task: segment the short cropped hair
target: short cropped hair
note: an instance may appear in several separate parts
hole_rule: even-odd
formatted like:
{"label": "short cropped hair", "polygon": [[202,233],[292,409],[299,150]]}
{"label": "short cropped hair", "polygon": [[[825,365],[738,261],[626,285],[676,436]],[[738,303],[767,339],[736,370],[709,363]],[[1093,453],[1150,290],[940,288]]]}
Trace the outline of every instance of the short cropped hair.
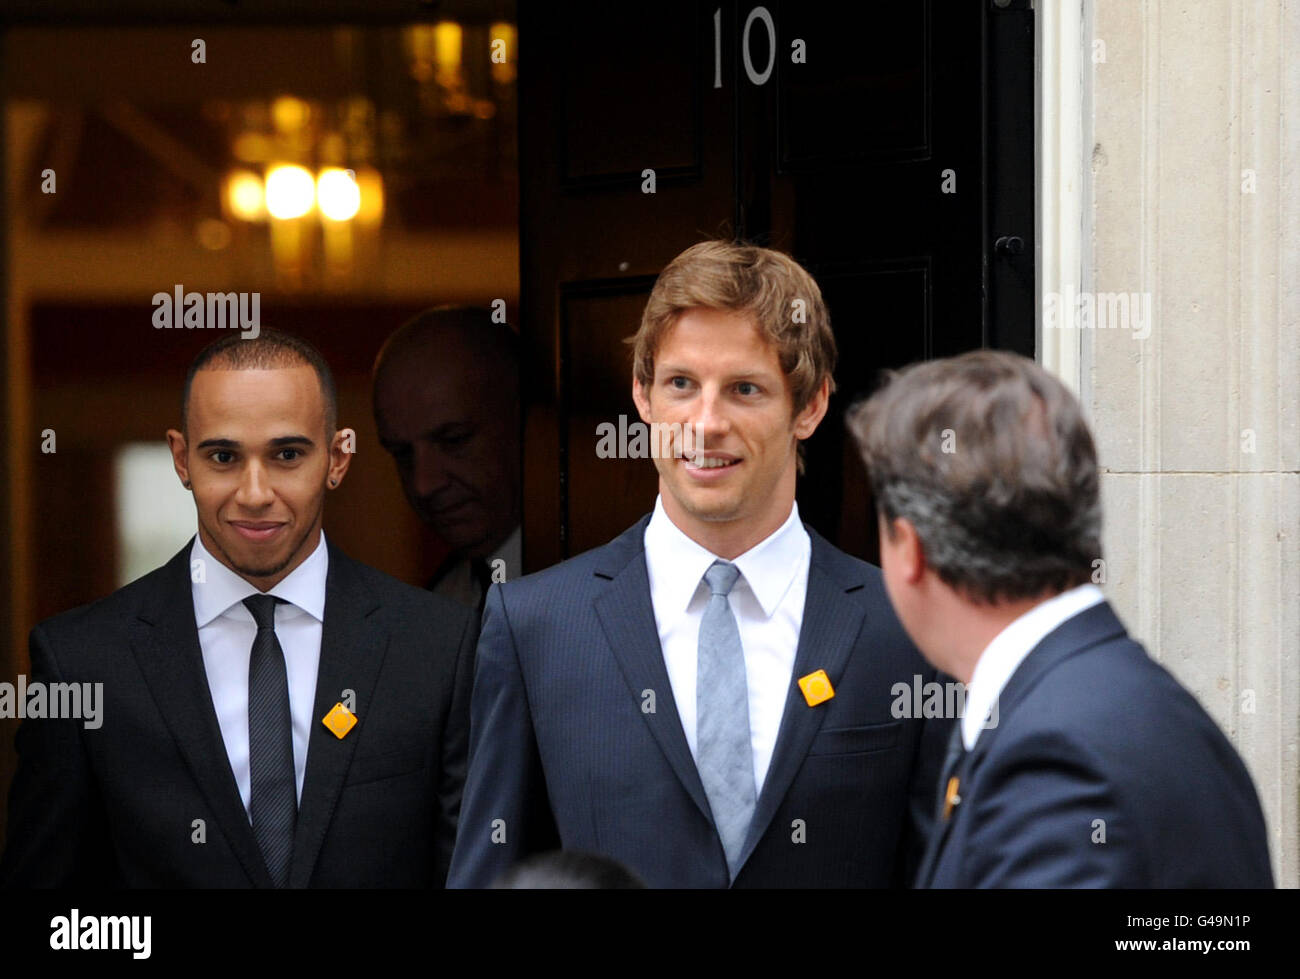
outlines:
{"label": "short cropped hair", "polygon": [[326,436],[331,438],[336,431],[338,403],[337,388],[330,368],[317,348],[304,339],[276,330],[263,328],[255,338],[245,339],[237,334],[229,334],[203,348],[191,364],[186,377],[182,399],[182,432],[187,434],[188,410],[193,379],[200,370],[265,370],[309,366],[316,372],[325,404]]}
{"label": "short cropped hair", "polygon": [[802,411],[824,380],[829,380],[829,390],[833,392],[836,344],[820,289],[811,275],[788,255],[774,250],[740,242],[713,240],[698,243],[682,252],[662,270],[649,296],[638,331],[633,338],[633,376],[646,388],[653,383],[655,354],[663,337],[683,313],[693,308],[719,309],[753,316],[761,333],[775,345],[781,367],[790,384],[795,415]]}
{"label": "short cropped hair", "polygon": [[892,521],[902,516],[915,526],[927,562],[943,582],[980,604],[1034,597],[1088,582],[1101,555],[1101,510],[1095,445],[1076,399],[1060,380],[1028,358],[1005,352],[983,350],[917,364],[889,375],[885,386],[849,412],[848,425],[862,453],[876,504],[893,534]]}

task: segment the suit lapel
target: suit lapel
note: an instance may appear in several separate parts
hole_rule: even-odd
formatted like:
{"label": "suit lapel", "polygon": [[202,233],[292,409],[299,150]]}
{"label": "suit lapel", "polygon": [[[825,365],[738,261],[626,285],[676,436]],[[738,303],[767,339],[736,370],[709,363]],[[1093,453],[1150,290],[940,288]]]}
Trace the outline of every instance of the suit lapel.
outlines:
{"label": "suit lapel", "polygon": [[[936,819],[935,828],[927,842],[926,849],[920,866],[918,870],[914,886],[918,888],[928,887],[931,883],[938,858],[952,827],[961,816],[964,810],[959,803],[948,819],[944,820],[941,813]],[[960,787],[968,783],[968,773],[972,766],[976,752],[981,751],[981,744],[985,740],[983,734],[973,750],[965,755],[954,773],[958,779],[959,797],[963,791]],[[936,805],[937,803],[937,792],[945,789],[936,786]],[[987,742],[982,747],[987,751]]]}
{"label": "suit lapel", "polygon": [[804,761],[811,742],[824,722],[825,706],[809,707],[797,682],[798,678],[824,668],[834,687],[840,680],[865,616],[861,604],[848,596],[866,583],[851,562],[839,560],[841,554],[808,527],[812,545],[808,581],[796,657],[775,748],[742,853],[741,868],[758,844]]}
{"label": "suit lapel", "polygon": [[130,628],[134,655],[166,724],[200,790],[216,818],[235,855],[252,883],[265,888],[273,885],[260,854],[229,761],[209,689],[195,622],[189,565],[190,547],[188,543],[160,572],[162,585],[151,604],[144,608]]}
{"label": "suit lapel", "polygon": [[712,824],[712,813],[678,714],[660,643],[650,595],[649,580],[644,558],[644,533],[649,517],[645,517],[605,548],[595,574],[610,581],[594,605],[603,630],[631,692],[639,701],[644,690],[656,691],[656,712],[641,714],[673,770],[704,816]]}
{"label": "suit lapel", "polygon": [[[324,619],[315,700],[313,710],[304,783],[294,841],[289,887],[307,887],[368,713],[375,709],[371,696],[386,653],[389,633],[372,613],[380,606],[379,600],[363,579],[358,565],[327,541],[329,553]],[[358,722],[350,733],[340,740],[323,725],[322,719],[340,701],[344,689],[355,691]]]}

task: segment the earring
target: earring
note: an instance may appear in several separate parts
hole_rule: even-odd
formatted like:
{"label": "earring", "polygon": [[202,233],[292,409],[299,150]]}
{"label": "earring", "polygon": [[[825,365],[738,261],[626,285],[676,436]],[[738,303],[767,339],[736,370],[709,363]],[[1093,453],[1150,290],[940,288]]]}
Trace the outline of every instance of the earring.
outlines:
{"label": "earring", "polygon": [[191,489],[191,483],[188,481],[184,481],[183,484],[184,488],[188,490]]}
{"label": "earring", "polygon": [[330,482],[330,486],[334,488],[337,484],[337,480],[335,479],[331,479]]}

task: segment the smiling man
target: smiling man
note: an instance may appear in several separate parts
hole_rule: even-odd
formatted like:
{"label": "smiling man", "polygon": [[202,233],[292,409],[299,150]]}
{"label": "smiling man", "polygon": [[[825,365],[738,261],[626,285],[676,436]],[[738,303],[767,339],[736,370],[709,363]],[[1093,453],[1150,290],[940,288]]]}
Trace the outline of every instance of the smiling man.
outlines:
{"label": "smiling man", "polygon": [[257,339],[223,338],[201,352],[186,378],[180,428],[167,433],[177,475],[195,497],[198,535],[164,566],[100,601],[41,622],[31,633],[32,674],[49,682],[103,682],[102,727],[84,731],[75,720],[27,719],[16,736],[20,761],[9,799],[8,844],[0,865],[3,886],[248,887],[440,886],[445,881],[463,782],[474,629],[466,610],[351,560],[326,540],[322,528],[325,495],[340,485],[349,467],[351,430],[336,430],[337,396],[329,368],[311,344],[286,334],[263,330]]}
{"label": "smiling man", "polygon": [[801,522],[795,498],[800,442],[812,435],[828,408],[836,348],[818,286],[805,270],[779,251],[725,242],[704,242],[684,251],[662,271],[650,295],[635,342],[632,393],[643,421],[680,435],[679,451],[658,454],[659,497],[654,510],[617,539],[560,566],[490,589],[484,614],[472,708],[470,771],[449,886],[486,887],[530,853],[557,846],[613,857],[654,887],[903,886],[920,855],[947,723],[897,719],[891,712],[893,684],[933,677],[889,608],[879,570],[836,549]]}

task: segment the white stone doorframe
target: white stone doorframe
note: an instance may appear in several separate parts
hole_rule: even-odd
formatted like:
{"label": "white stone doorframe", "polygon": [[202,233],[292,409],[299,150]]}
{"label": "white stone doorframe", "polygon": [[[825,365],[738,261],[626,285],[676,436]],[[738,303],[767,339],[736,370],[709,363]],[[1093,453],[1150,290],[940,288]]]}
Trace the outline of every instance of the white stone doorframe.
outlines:
{"label": "white stone doorframe", "polygon": [[1062,294],[1066,288],[1085,289],[1087,272],[1085,223],[1089,170],[1084,164],[1085,127],[1090,128],[1091,112],[1084,112],[1091,88],[1085,77],[1084,44],[1090,32],[1086,23],[1091,5],[1082,0],[1051,0],[1036,4],[1035,19],[1036,76],[1035,127],[1037,288],[1036,347],[1039,362],[1059,376],[1087,405],[1089,392],[1084,391],[1082,330],[1043,330],[1044,296]]}

